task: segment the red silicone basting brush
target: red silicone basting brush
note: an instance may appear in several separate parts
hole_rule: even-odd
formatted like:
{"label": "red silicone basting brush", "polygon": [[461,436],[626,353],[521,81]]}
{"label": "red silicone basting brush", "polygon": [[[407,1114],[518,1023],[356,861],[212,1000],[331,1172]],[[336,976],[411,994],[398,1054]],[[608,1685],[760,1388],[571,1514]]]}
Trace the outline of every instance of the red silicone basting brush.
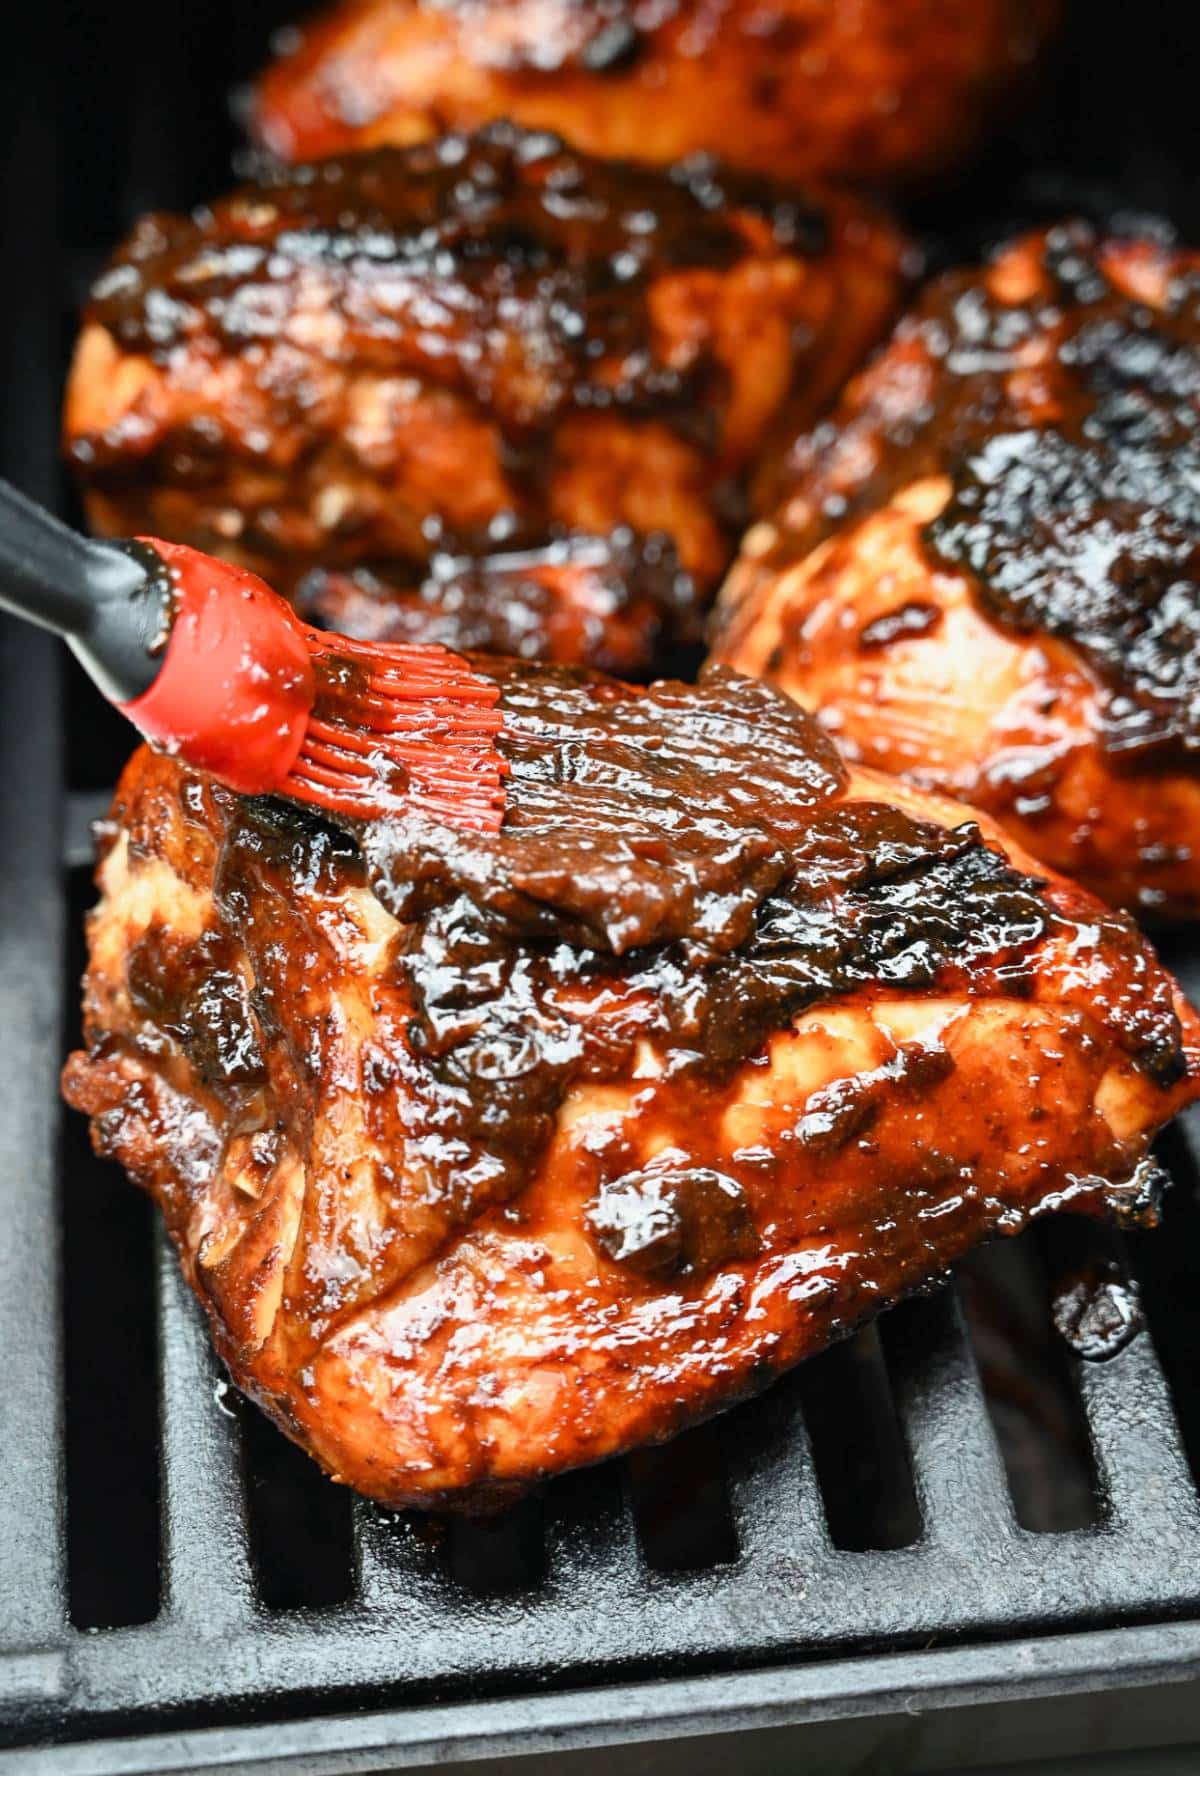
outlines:
{"label": "red silicone basting brush", "polygon": [[258,578],[193,550],[152,539],[94,542],[69,530],[6,484],[0,481],[0,605],[63,636],[107,698],[153,743],[242,794],[274,794],[360,820],[416,812],[442,823],[483,831],[498,829],[503,816],[505,763],[496,745],[499,690],[441,646],[368,644],[306,627],[275,592]]}

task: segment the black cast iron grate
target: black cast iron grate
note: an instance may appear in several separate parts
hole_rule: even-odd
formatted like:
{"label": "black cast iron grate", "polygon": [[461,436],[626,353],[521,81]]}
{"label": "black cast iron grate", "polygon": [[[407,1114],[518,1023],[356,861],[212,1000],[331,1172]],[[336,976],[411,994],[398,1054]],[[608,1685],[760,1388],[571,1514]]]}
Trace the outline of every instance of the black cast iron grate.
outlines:
{"label": "black cast iron grate", "polygon": [[[62,1114],[56,1074],[74,1028],[89,818],[125,747],[48,645],[7,627],[0,641],[0,1359],[5,1381],[0,1527],[0,1738],[15,1766],[376,1766],[890,1710],[917,1694],[933,1705],[1181,1680],[1200,1655],[1200,1367],[1184,1311],[1200,1260],[1200,1133],[1178,1127],[1164,1143],[1177,1188],[1164,1229],[1124,1248],[1089,1227],[1060,1225],[986,1252],[941,1296],[913,1303],[739,1410],[664,1449],[561,1480],[499,1521],[447,1525],[392,1518],[330,1486],[224,1387],[199,1318],[144,1202],[90,1156],[81,1123]],[[4,472],[51,505],[70,506],[56,469],[55,417],[74,304],[99,253],[138,206],[187,202],[220,184],[230,144],[214,95],[260,55],[266,26],[253,9],[202,7],[171,36],[138,6],[108,8],[87,42],[51,4],[31,26],[44,40],[8,68],[0,460]],[[1117,65],[1094,54],[1032,129],[1026,159],[1057,157],[1126,182],[1133,202],[1163,204],[1186,164],[1128,107],[1117,147],[1092,114],[1101,92],[1126,94]],[[1050,1327],[1050,1283],[1083,1254],[1109,1254],[1140,1283],[1149,1328],[1107,1363],[1072,1356]],[[968,216],[1020,210],[1024,163],[984,171]],[[1197,39],[1169,79],[1183,95],[1200,63]],[[1200,957],[1176,943],[1174,964],[1200,992]]]}

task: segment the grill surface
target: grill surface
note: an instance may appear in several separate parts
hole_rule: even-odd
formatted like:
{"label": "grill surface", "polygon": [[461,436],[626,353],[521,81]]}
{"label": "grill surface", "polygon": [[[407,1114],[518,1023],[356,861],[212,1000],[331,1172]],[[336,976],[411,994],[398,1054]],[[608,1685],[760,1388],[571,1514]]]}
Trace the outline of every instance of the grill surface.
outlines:
{"label": "grill surface", "polygon": [[[331,1486],[227,1390],[147,1202],[91,1157],[83,1128],[57,1101],[57,1068],[74,1035],[90,816],[128,746],[49,645],[7,626],[0,651],[0,1045],[0,1365],[7,1371],[0,1546],[0,1739],[12,1768],[380,1767],[717,1734],[694,1766],[719,1767],[723,1744],[747,1767],[747,1726],[808,1726],[807,1766],[862,1766],[881,1729],[859,1724],[847,1750],[836,1720],[901,1717],[884,1765],[959,1761],[988,1739],[983,1702],[1021,1699],[1024,1750],[1186,1734],[1200,1683],[1200,1364],[1186,1325],[1200,1254],[1200,1133],[1186,1125],[1163,1144],[1177,1187],[1163,1230],[1121,1248],[1090,1228],[1058,1226],[983,1253],[945,1294],[909,1305],[749,1404],[667,1448],[563,1480],[493,1523],[396,1521]],[[0,438],[2,471],[51,506],[70,508],[56,467],[55,419],[73,312],[88,274],[136,208],[194,201],[226,180],[232,138],[218,97],[262,56],[268,27],[290,9],[206,6],[168,28],[139,6],[106,8],[84,29],[48,4],[26,26],[42,39],[6,65],[2,113],[9,131]],[[1200,45],[1183,9],[1146,0],[1135,44],[1087,7],[1042,107],[954,204],[929,202],[918,222],[949,244],[1098,180],[1098,205],[1165,206],[1195,235],[1187,134]],[[1074,1358],[1050,1330],[1048,1283],[1084,1249],[1129,1259],[1150,1328],[1104,1364]],[[1167,954],[1197,992],[1200,956],[1176,942]],[[912,1722],[920,1711],[959,1725],[932,1735]]]}

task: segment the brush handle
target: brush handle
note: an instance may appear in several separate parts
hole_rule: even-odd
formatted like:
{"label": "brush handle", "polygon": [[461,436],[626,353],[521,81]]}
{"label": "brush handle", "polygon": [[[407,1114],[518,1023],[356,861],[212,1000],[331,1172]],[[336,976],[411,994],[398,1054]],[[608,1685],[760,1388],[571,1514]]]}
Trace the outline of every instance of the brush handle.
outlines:
{"label": "brush handle", "polygon": [[146,692],[158,674],[170,616],[170,585],[160,557],[142,544],[93,541],[75,533],[6,482],[0,480],[0,607],[65,638],[106,697],[120,705]]}

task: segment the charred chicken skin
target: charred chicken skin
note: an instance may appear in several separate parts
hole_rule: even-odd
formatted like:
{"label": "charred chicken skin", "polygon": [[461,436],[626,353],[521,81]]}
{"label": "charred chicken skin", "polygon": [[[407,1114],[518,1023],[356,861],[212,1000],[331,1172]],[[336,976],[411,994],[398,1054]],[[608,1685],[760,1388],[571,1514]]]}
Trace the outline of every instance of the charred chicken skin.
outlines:
{"label": "charred chicken skin", "polygon": [[[646,668],[678,634],[694,634],[698,606],[720,579],[746,518],[745,488],[770,436],[813,421],[888,323],[899,299],[901,244],[888,225],[848,200],[809,201],[700,162],[669,172],[597,162],[551,140],[498,126],[476,136],[372,153],[265,177],[191,218],[152,216],[138,226],[93,291],[68,387],[64,440],[98,530],[180,540],[260,572],[285,591],[320,570],[308,593],[344,595],[350,580],[362,615],[376,576],[390,598],[456,647],[578,656],[625,671]],[[514,551],[525,557],[523,609],[543,626],[518,629],[505,612],[514,590],[489,559]],[[437,609],[432,552],[454,560],[474,600]],[[481,597],[495,587],[498,630],[480,642]],[[573,535],[587,541],[580,565],[560,554]]]}
{"label": "charred chicken skin", "polygon": [[795,447],[776,516],[751,530],[728,581],[714,646],[718,658],[771,680],[816,712],[849,757],[986,808],[1035,854],[1115,901],[1150,915],[1188,917],[1200,912],[1200,257],[1150,241],[1118,240],[1073,224],[1027,237],[1000,252],[986,267],[937,280],[879,357],[849,386],[838,414]]}
{"label": "charred chicken skin", "polygon": [[416,141],[504,117],[557,133],[590,152],[664,163],[703,149],[784,179],[904,181],[955,165],[974,142],[998,99],[1027,66],[1057,20],[1059,0],[774,0],[766,7],[741,0],[348,0],[293,34],[257,86],[251,125],[262,145],[284,160],[318,157],[352,146]]}
{"label": "charred chicken skin", "polygon": [[1154,1207],[1150,1136],[1200,1089],[1200,1025],[1130,920],[1039,870],[987,820],[843,766],[831,741],[782,695],[725,670],[643,691],[550,665],[496,664],[510,769],[504,830],[490,838],[395,821],[352,832],[278,804],[239,799],[146,750],[126,769],[104,839],[86,990],[86,1042],[65,1075],[67,1098],[90,1114],[95,1142],[156,1196],[233,1377],[336,1477],[391,1505],[487,1504],[536,1479],[662,1438],[741,1396],[942,1272],[974,1243],[1058,1208],[1137,1216]]}

